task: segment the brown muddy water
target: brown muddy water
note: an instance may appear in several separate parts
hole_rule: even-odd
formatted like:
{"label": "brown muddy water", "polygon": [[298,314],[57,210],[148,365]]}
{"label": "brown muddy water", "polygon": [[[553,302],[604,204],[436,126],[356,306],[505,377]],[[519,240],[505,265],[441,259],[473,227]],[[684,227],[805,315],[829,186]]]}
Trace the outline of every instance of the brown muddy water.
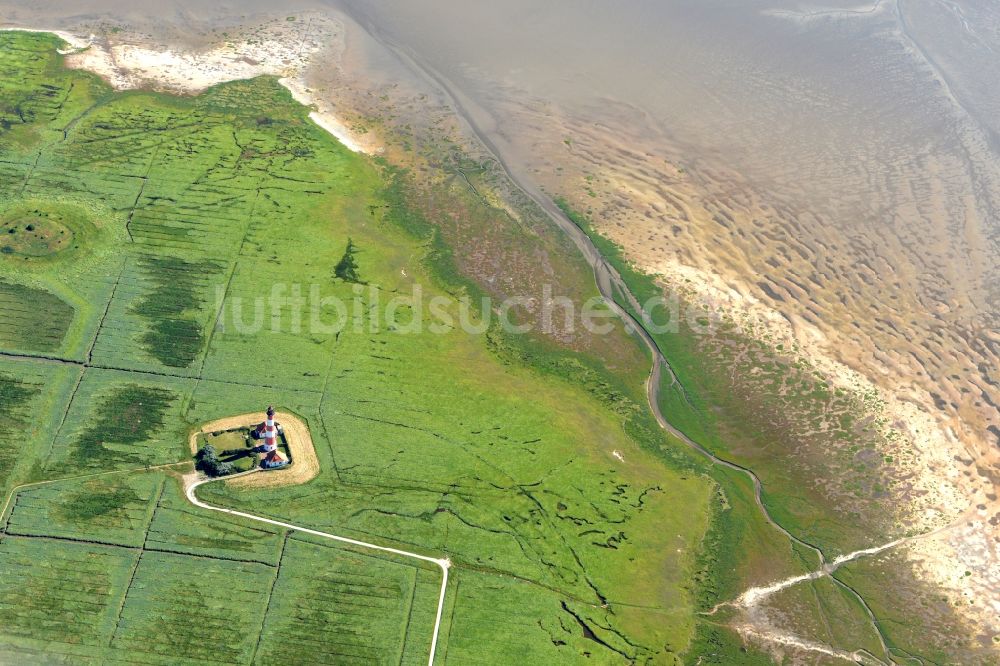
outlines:
{"label": "brown muddy water", "polygon": [[396,113],[447,109],[501,161],[520,186],[538,198],[557,193],[588,212],[600,230],[621,245],[630,259],[672,285],[680,282],[754,322],[775,341],[788,340],[836,385],[879,389],[886,413],[916,467],[906,472],[942,489],[936,515],[951,518],[976,508],[961,537],[915,555],[927,575],[944,585],[956,571],[975,570],[979,589],[964,589],[1000,614],[1000,561],[995,480],[1000,474],[1000,85],[1000,5],[989,0],[910,0],[808,3],[777,0],[634,0],[628,3],[572,0],[481,2],[434,0],[253,0],[241,2],[78,0],[0,2],[0,24],[95,31],[103,23],[145,31],[158,39],[195,45],[213,37],[208,29],[225,27],[310,9],[330,13],[346,26],[347,48],[334,73],[318,68],[313,77],[337,90],[372,88],[399,102]]}

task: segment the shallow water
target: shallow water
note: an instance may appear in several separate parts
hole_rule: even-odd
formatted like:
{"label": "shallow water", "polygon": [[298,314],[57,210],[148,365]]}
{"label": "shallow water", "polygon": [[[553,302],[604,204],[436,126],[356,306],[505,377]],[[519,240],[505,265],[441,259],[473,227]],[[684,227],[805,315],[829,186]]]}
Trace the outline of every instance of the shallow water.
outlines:
{"label": "shallow water", "polygon": [[963,9],[927,2],[877,3],[867,8],[840,3],[846,10],[797,8],[797,3],[644,1],[631,3],[555,2],[456,3],[439,0],[409,2],[340,0],[339,4],[381,38],[397,45],[489,110],[489,101],[508,88],[573,109],[591,109],[605,99],[634,106],[649,114],[672,138],[702,151],[725,152],[733,161],[762,175],[786,179],[808,165],[814,191],[830,194],[828,179],[866,157],[888,163],[886,149],[913,155],[925,151],[928,140],[939,150],[958,150],[957,124],[964,115],[995,142],[1000,120],[1000,93],[988,82],[995,78],[1000,37],[1000,8],[984,1]]}

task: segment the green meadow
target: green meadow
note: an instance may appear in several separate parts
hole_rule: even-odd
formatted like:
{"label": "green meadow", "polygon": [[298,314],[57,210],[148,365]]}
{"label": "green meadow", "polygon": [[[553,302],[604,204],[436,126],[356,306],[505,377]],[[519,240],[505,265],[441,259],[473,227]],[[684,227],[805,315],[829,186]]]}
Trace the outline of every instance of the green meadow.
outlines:
{"label": "green meadow", "polygon": [[[732,648],[731,636],[696,627],[696,611],[738,590],[739,580],[721,578],[741,545],[768,542],[795,572],[805,566],[746,507],[731,501],[701,463],[649,424],[636,405],[644,375],[625,380],[569,353],[496,332],[470,336],[458,326],[459,297],[480,295],[463,274],[462,247],[450,248],[401,193],[402,174],[347,150],[307,119],[307,111],[270,77],[221,85],[192,98],[112,90],[94,76],[64,68],[53,36],[0,31],[0,414],[19,439],[0,450],[0,488],[10,500],[0,516],[0,660],[24,663],[251,663],[422,664],[427,660],[441,574],[434,567],[200,509],[185,499],[177,476],[192,469],[187,437],[207,421],[275,406],[300,416],[310,428],[322,471],[304,485],[254,489],[217,482],[198,489],[202,500],[336,534],[453,560],[437,663],[685,663],[707,640]],[[414,306],[403,303],[383,318],[385,303],[420,286],[426,300],[439,295],[452,323],[415,331]],[[747,518],[732,520],[742,542],[714,527],[733,508]],[[707,533],[718,542],[709,558],[703,545]]]}

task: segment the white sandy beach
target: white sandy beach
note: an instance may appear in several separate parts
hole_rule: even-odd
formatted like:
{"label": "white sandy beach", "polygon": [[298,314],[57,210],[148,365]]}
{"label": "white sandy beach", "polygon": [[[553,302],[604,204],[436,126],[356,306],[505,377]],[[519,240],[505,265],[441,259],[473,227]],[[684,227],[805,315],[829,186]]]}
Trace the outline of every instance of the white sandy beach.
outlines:
{"label": "white sandy beach", "polygon": [[266,75],[277,76],[280,84],[287,88],[296,100],[310,109],[310,118],[352,151],[373,154],[380,148],[372,137],[363,137],[353,132],[334,112],[333,101],[316,96],[307,82],[307,71],[318,56],[323,55],[323,67],[335,67],[343,46],[343,26],[327,16],[306,15],[295,21],[272,21],[246,30],[232,39],[199,51],[167,46],[158,47],[131,41],[127,36],[116,42],[112,36],[99,40],[93,35],[85,37],[60,30],[4,28],[30,32],[47,32],[57,35],[70,46],[60,51],[66,58],[67,66],[96,73],[118,90],[145,88],[184,94],[195,94],[220,83]]}

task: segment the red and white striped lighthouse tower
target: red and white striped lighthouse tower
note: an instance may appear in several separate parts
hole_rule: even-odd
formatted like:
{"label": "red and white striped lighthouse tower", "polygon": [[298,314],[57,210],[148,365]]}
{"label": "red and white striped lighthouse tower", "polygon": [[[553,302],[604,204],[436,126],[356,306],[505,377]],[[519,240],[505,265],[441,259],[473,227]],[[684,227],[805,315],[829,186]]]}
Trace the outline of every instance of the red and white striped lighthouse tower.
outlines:
{"label": "red and white striped lighthouse tower", "polygon": [[274,420],[275,412],[273,406],[269,406],[266,413],[266,419],[262,425],[261,437],[264,442],[262,449],[266,454],[277,450],[277,427]]}
{"label": "red and white striped lighthouse tower", "polygon": [[274,419],[275,413],[273,406],[269,406],[266,413],[266,420],[258,426],[257,431],[258,437],[264,441],[261,449],[265,455],[262,461],[262,466],[266,468],[280,466],[288,463],[280,454],[277,449],[277,444],[278,428]]}

